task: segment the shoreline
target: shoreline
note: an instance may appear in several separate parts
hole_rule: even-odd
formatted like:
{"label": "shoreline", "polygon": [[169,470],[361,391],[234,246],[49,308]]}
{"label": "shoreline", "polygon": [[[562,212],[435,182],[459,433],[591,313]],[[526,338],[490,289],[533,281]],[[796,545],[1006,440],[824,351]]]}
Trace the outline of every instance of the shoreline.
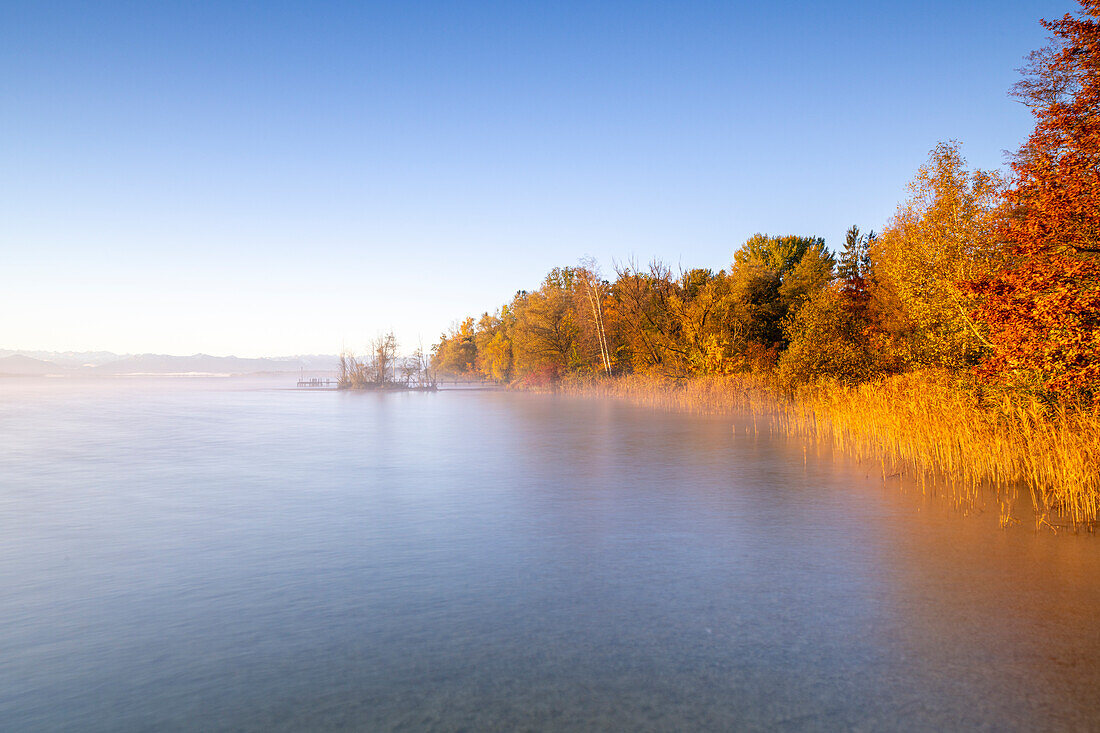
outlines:
{"label": "shoreline", "polygon": [[804,387],[789,395],[753,375],[696,377],[679,380],[631,375],[608,378],[567,379],[547,389],[518,386],[533,391],[552,391],[574,396],[612,398],[655,409],[708,414],[747,414],[783,433],[817,443],[826,443],[857,460],[878,463],[884,478],[908,474],[926,490],[941,492],[960,507],[973,506],[982,497],[997,501],[1002,527],[1022,521],[1016,514],[1017,501],[1025,494],[1034,512],[1036,529],[1094,533],[1100,525],[1100,415],[1047,408],[1039,403],[1003,395],[987,401],[947,374],[931,370],[900,375],[854,387],[832,384]]}

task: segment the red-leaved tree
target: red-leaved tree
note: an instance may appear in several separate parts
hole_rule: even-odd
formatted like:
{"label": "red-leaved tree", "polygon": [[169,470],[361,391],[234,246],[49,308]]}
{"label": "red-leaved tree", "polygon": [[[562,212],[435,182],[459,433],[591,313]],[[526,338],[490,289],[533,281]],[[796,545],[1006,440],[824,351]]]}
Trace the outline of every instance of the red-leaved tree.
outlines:
{"label": "red-leaved tree", "polygon": [[995,353],[985,366],[986,373],[1017,383],[1029,383],[1044,391],[1072,401],[1100,402],[1100,21],[1100,0],[1081,0],[1082,11],[1042,25],[1052,32],[1052,45],[1032,54],[1014,93],[1033,108],[1037,126],[1014,160],[1015,182],[1008,194],[1011,213],[1002,232],[1011,254],[1007,268],[967,287],[983,296],[975,316],[985,322]]}

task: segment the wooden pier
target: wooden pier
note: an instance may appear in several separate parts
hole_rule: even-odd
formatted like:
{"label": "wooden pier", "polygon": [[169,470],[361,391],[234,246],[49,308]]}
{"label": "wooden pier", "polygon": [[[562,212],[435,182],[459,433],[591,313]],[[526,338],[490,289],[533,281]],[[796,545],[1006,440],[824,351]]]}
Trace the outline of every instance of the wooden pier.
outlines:
{"label": "wooden pier", "polygon": [[315,377],[311,378],[300,378],[297,383],[297,388],[302,389],[335,389],[338,384],[338,380],[329,378],[320,378]]}

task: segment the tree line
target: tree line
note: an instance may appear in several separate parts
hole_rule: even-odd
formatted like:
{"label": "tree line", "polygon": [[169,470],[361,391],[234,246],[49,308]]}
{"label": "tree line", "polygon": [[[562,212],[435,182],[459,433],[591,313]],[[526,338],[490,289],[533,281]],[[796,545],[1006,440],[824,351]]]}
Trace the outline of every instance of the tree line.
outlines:
{"label": "tree line", "polygon": [[1037,125],[1013,158],[1010,173],[969,169],[956,141],[938,143],[910,184],[906,199],[880,234],[850,227],[842,249],[834,255],[817,236],[755,234],[735,250],[728,268],[675,270],[662,262],[617,264],[607,278],[592,259],[553,269],[536,289],[519,291],[496,311],[460,321],[432,348],[431,365],[446,374],[524,384],[548,384],[573,375],[650,374],[679,379],[708,374],[759,373],[788,388],[829,379],[852,385],[887,375],[930,368],[980,376],[984,382],[1073,404],[1100,404],[1100,22],[1100,0],[1081,0],[1081,11],[1042,24],[1053,33],[1051,45],[1032,54],[1013,93],[1032,108]]}

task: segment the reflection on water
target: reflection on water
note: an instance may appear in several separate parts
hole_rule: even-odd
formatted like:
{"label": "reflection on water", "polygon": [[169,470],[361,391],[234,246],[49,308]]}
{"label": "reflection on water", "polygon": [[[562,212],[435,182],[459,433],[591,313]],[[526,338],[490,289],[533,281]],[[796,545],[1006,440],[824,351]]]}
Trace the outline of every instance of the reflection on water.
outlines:
{"label": "reflection on water", "polygon": [[154,379],[93,382],[0,381],[0,729],[27,730],[399,728],[440,730],[774,728],[1087,728],[1100,722],[1100,544],[1093,538],[1037,535],[1026,528],[999,531],[995,514],[966,518],[935,501],[883,486],[876,473],[783,438],[751,434],[730,418],[669,415],[618,404],[499,392],[360,394],[285,391],[268,381]]}

